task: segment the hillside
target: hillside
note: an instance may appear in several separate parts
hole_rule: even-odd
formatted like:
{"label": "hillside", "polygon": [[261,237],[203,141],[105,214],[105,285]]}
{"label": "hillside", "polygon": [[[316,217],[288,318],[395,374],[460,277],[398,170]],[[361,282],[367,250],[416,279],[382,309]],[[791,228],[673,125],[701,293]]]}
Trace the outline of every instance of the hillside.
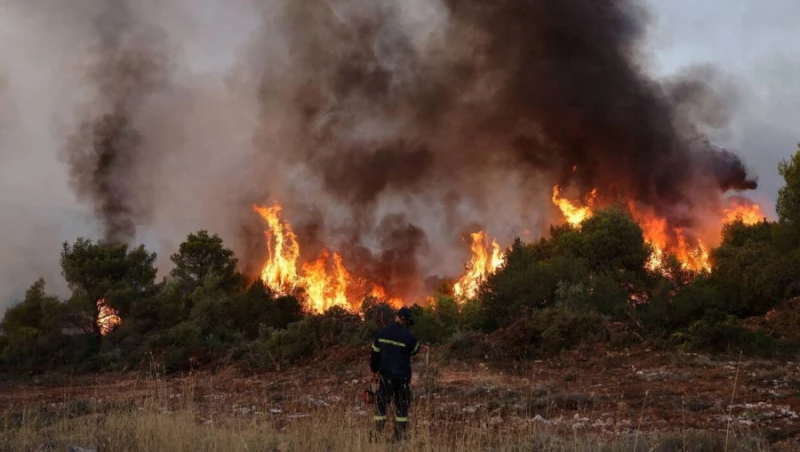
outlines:
{"label": "hillside", "polygon": [[[800,450],[800,363],[769,360],[721,360],[701,354],[656,351],[642,348],[614,351],[587,349],[559,353],[546,359],[502,366],[479,361],[442,361],[442,350],[435,347],[417,359],[412,412],[413,434],[409,448],[428,450]],[[166,377],[144,371],[3,384],[0,394],[4,422],[0,438],[7,446],[2,450],[63,450],[70,444],[101,450],[376,450],[367,441],[372,413],[359,396],[367,384],[366,364],[355,353],[340,350],[314,363],[277,372],[248,373],[234,367]]]}

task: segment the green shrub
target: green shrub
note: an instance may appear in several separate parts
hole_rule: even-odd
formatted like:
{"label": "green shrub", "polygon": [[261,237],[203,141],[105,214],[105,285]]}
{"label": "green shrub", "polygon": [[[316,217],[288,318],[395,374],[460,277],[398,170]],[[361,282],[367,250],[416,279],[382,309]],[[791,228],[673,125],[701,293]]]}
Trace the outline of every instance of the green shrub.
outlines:
{"label": "green shrub", "polygon": [[469,360],[487,360],[495,357],[494,347],[491,344],[488,337],[485,333],[477,331],[465,331],[461,330],[454,334],[450,339],[443,351],[443,357],[446,359]]}
{"label": "green shrub", "polygon": [[683,348],[700,351],[723,353],[742,353],[749,355],[772,357],[787,351],[784,344],[763,330],[753,330],[746,328],[737,318],[719,313],[714,313],[692,323],[684,333],[677,333],[673,335]]}
{"label": "green shrub", "polygon": [[371,338],[364,337],[367,332],[359,316],[338,307],[334,307],[322,314],[307,316],[300,321],[291,324],[284,330],[272,330],[264,340],[263,351],[271,356],[273,360],[286,363],[294,363],[318,353],[324,353],[326,349],[334,346],[348,344],[354,345],[358,344],[363,345],[370,343]]}
{"label": "green shrub", "polygon": [[550,308],[534,312],[517,320],[506,327],[491,334],[491,341],[499,356],[506,358],[524,359],[534,357],[544,353],[550,353],[574,348],[585,345],[608,342],[611,336],[608,323],[605,317],[593,311],[584,311],[574,312],[559,308]]}
{"label": "green shrub", "polygon": [[416,305],[412,307],[415,323],[411,328],[412,332],[421,343],[430,344],[441,344],[447,342],[451,336],[455,333],[458,328],[461,321],[461,316],[457,302],[453,297],[439,294],[434,297],[430,305],[423,307]]}

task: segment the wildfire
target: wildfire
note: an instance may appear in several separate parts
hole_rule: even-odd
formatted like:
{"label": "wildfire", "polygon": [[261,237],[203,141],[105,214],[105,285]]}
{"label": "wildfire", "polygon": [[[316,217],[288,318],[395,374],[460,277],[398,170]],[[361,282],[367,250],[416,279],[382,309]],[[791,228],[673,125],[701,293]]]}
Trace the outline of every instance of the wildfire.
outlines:
{"label": "wildfire", "polygon": [[268,228],[265,232],[267,248],[267,259],[261,274],[261,278],[265,285],[282,294],[292,291],[297,285],[299,281],[297,273],[297,263],[300,253],[300,249],[296,237],[289,224],[281,221],[281,207],[276,202],[271,208],[255,206],[254,210],[266,221]]}
{"label": "wildfire", "polygon": [[629,202],[629,211],[642,228],[644,239],[653,249],[646,265],[651,271],[663,270],[668,255],[671,254],[675,256],[683,269],[698,272],[711,270],[711,266],[709,250],[700,239],[687,234],[682,228],[669,228],[666,219],[657,215],[651,211],[638,208],[633,202]]}
{"label": "wildfire", "polygon": [[96,300],[96,304],[98,311],[97,321],[96,323],[99,329],[100,333],[104,336],[109,334],[117,327],[123,323],[117,311],[108,305],[105,298],[99,298]]}
{"label": "wildfire", "polygon": [[561,197],[561,189],[557,184],[553,189],[552,202],[558,207],[569,224],[573,226],[578,226],[583,221],[592,216],[592,207],[597,194],[597,190],[593,189],[588,196],[586,200],[585,206],[581,206],[577,203]]}
{"label": "wildfire", "polygon": [[763,221],[766,217],[760,206],[744,198],[739,197],[731,198],[730,206],[724,209],[723,216],[724,223],[732,223],[739,219],[746,225],[753,225]]}
{"label": "wildfire", "polygon": [[402,299],[394,297],[390,297],[382,286],[375,284],[374,283],[372,289],[368,295],[380,301],[386,302],[391,305],[400,306],[404,304]]}
{"label": "wildfire", "polygon": [[267,259],[263,266],[260,276],[265,285],[280,294],[288,294],[299,288],[304,290],[309,307],[319,314],[335,306],[352,309],[351,300],[367,294],[395,305],[403,304],[401,300],[388,297],[384,288],[373,283],[371,291],[359,290],[363,287],[367,287],[364,282],[352,276],[345,266],[341,254],[323,249],[316,260],[302,264],[298,273],[298,263],[300,255],[300,249],[297,238],[289,224],[281,219],[281,207],[276,202],[271,208],[255,206],[254,210],[265,220],[267,227],[265,232],[267,247]]}
{"label": "wildfire", "polygon": [[[665,218],[659,216],[648,210],[641,210],[632,202],[628,202],[628,208],[634,219],[638,222],[642,229],[645,242],[652,246],[653,250],[647,262],[647,267],[653,271],[663,269],[669,254],[675,255],[683,268],[697,272],[711,270],[709,250],[701,240],[687,235],[685,231],[677,228],[670,229]],[[553,189],[552,201],[560,210],[567,222],[573,226],[577,226],[584,220],[592,217],[597,192],[594,188],[587,197],[584,205],[561,197],[561,189],[557,184]]]}
{"label": "wildfire", "polygon": [[471,246],[472,256],[466,267],[466,273],[454,284],[454,293],[457,298],[466,299],[474,298],[477,294],[481,283],[487,277],[492,274],[502,265],[504,257],[503,253],[498,243],[494,239],[490,245],[484,231],[482,231],[471,234],[472,243]]}
{"label": "wildfire", "polygon": [[334,253],[331,261],[328,250],[323,250],[316,261],[302,265],[303,275],[303,285],[306,289],[308,300],[312,307],[320,313],[334,306],[349,308],[346,292],[350,275],[343,265],[341,257],[338,253]]}

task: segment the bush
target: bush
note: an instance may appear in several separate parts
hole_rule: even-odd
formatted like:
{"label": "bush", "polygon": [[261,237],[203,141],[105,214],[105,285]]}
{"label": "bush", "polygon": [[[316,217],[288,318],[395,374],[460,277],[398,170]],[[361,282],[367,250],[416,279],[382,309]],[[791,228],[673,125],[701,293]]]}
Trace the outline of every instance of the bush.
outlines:
{"label": "bush", "polygon": [[610,338],[610,332],[608,323],[605,317],[593,311],[573,312],[559,308],[548,308],[531,314],[512,323],[506,327],[497,331],[491,335],[491,340],[499,356],[518,359],[530,358],[544,352],[554,352],[575,348],[583,345],[607,342]]}
{"label": "bush", "polygon": [[335,346],[346,344],[352,346],[369,344],[372,340],[358,315],[349,312],[339,307],[334,307],[322,314],[308,316],[298,322],[292,323],[284,330],[269,330],[260,349],[271,357],[273,361],[283,363],[296,363],[317,353],[323,353],[328,349]]}
{"label": "bush", "polygon": [[459,326],[461,317],[458,304],[453,297],[442,295],[436,295],[429,306],[423,307],[416,305],[412,307],[415,323],[411,328],[412,332],[421,343],[434,344],[441,344],[447,342],[456,331]]}
{"label": "bush", "polygon": [[452,336],[444,349],[444,359],[470,360],[486,360],[494,358],[496,354],[486,334],[478,331],[459,331]]}
{"label": "bush", "polygon": [[775,356],[786,351],[785,345],[772,336],[761,330],[754,331],[743,326],[739,320],[734,317],[717,312],[710,314],[706,317],[692,323],[685,333],[677,333],[673,336],[679,343],[681,347],[698,351],[732,353],[742,353],[748,355],[771,357]]}
{"label": "bush", "polygon": [[676,331],[688,328],[691,323],[705,316],[710,312],[718,312],[724,309],[725,305],[724,295],[717,286],[709,277],[701,275],[694,281],[682,287],[678,288],[671,286],[664,289],[665,293],[660,293],[656,296],[652,297],[648,303],[638,306],[635,313],[649,338],[659,340],[665,340]]}
{"label": "bush", "polygon": [[769,330],[774,332],[778,338],[796,342],[800,342],[800,298],[796,298],[781,304],[775,309],[767,314],[764,322]]}

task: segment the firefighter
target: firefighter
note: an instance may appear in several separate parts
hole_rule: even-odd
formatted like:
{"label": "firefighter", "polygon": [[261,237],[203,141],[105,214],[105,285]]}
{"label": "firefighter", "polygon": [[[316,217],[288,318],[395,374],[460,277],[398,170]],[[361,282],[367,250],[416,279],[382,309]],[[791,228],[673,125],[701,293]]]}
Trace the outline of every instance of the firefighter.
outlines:
{"label": "firefighter", "polygon": [[383,430],[387,417],[387,405],[393,401],[395,412],[395,438],[399,440],[403,439],[409,420],[408,416],[411,399],[410,383],[412,374],[411,367],[411,357],[418,353],[420,345],[409,329],[413,322],[412,311],[407,307],[403,307],[397,312],[395,321],[379,330],[373,343],[370,362],[370,368],[374,376],[379,382],[379,387],[376,395],[377,413],[375,417],[375,429],[379,432]]}

